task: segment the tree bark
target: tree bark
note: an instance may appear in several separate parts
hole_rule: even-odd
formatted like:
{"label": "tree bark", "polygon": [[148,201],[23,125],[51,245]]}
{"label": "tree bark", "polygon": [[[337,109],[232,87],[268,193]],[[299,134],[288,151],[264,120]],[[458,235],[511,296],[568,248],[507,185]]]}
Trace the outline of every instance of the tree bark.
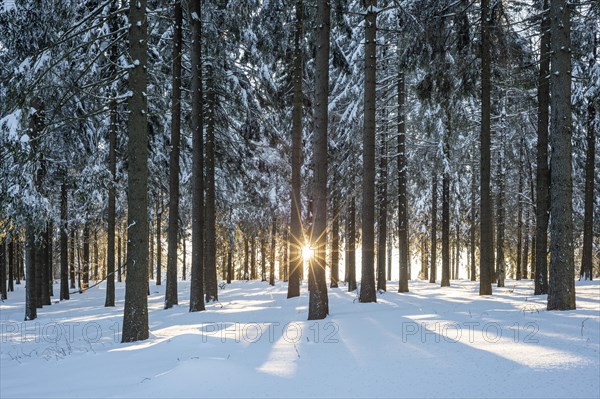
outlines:
{"label": "tree bark", "polygon": [[82,282],[82,289],[86,291],[89,287],[89,280],[90,258],[90,249],[89,251],[90,233],[89,223],[87,220],[84,225],[83,234],[83,259]]}
{"label": "tree bark", "polygon": [[128,122],[128,182],[127,201],[128,209],[127,269],[122,342],[132,342],[147,339],[149,335],[148,324],[147,294],[148,286],[147,270],[148,260],[148,162],[147,77],[147,36],[146,0],[139,0],[129,8],[129,54],[133,62],[133,67],[129,71],[129,89],[132,94],[128,100],[129,117]]}
{"label": "tree bark", "polygon": [[159,189],[158,198],[156,209],[156,248],[156,285],[158,286],[162,285],[162,215],[163,207],[162,194],[162,190]]}
{"label": "tree bark", "polygon": [[[445,163],[442,180],[442,266],[441,287],[450,286],[450,264],[451,258],[450,254],[451,250],[450,245],[450,174],[448,169],[450,152],[449,135],[451,135],[448,128],[444,137],[444,151]],[[451,122],[447,121],[447,126],[449,126]]]}
{"label": "tree bark", "polygon": [[287,298],[300,296],[300,274],[303,264],[301,249],[304,244],[301,220],[302,207],[301,202],[301,180],[302,156],[302,115],[303,95],[302,90],[303,68],[302,55],[304,7],[302,0],[296,0],[295,42],[294,57],[293,86],[292,133],[292,147],[291,151],[292,163],[291,194],[289,260],[290,266]]}
{"label": "tree bark", "polygon": [[517,242],[516,265],[516,271],[515,276],[516,280],[521,280],[522,276],[522,265],[523,261],[522,257],[523,237],[523,201],[522,201],[524,193],[523,192],[523,149],[524,143],[521,139],[519,149],[519,167],[518,171],[519,175],[518,180],[517,209]]}
{"label": "tree bark", "polygon": [[550,195],[551,221],[550,225],[551,251],[547,310],[570,310],[576,308],[574,276],[575,270],[574,264],[572,202],[573,193],[572,182],[572,124],[571,101],[571,29],[570,6],[566,0],[552,0],[550,10],[551,32],[551,71],[550,78],[551,100],[551,125],[550,145],[552,149],[551,156],[551,190]]}
{"label": "tree bark", "polygon": [[497,281],[497,287],[504,287],[505,273],[504,241],[505,230],[504,203],[504,184],[503,161],[503,149],[502,149],[498,159],[497,182],[498,191],[496,205],[497,212],[496,225],[497,238],[496,239],[496,259]]}
{"label": "tree bark", "polygon": [[408,282],[409,276],[409,248],[408,225],[407,177],[406,133],[404,108],[406,92],[405,85],[405,76],[403,72],[399,72],[398,77],[397,97],[398,105],[398,143],[397,148],[398,152],[397,156],[398,178],[398,196],[399,228],[398,232],[399,244],[399,287],[398,292],[409,292]]}
{"label": "tree bark", "polygon": [[182,49],[182,36],[183,14],[180,0],[176,0],[174,6],[172,81],[172,93],[171,112],[172,116],[171,129],[171,150],[169,162],[169,206],[168,229],[167,270],[166,274],[165,309],[170,308],[178,303],[177,286],[177,257],[179,238],[179,170],[181,115],[181,85],[182,67],[181,63]]}
{"label": "tree bark", "polygon": [[[386,250],[388,234],[387,229],[388,207],[387,200],[387,183],[388,178],[387,173],[387,131],[385,127],[381,130],[380,136],[379,151],[379,178],[377,186],[378,190],[378,222],[377,245],[377,256],[376,258],[377,266],[376,270],[377,274],[377,290],[386,291],[386,260],[387,252]],[[382,117],[385,118],[385,113]]]}
{"label": "tree bark", "polygon": [[250,280],[254,280],[257,278],[256,273],[256,254],[257,250],[256,245],[256,238],[253,233],[253,235],[250,241]]}
{"label": "tree bark", "polygon": [[[331,243],[331,264],[330,287],[333,288],[338,288],[339,276],[339,260],[340,248],[339,215],[340,217],[339,207],[338,192],[334,192],[332,195],[332,220]],[[338,181],[334,173],[334,184],[335,190],[337,190]]]}
{"label": "tree bark", "polygon": [[313,148],[314,176],[312,189],[313,211],[311,244],[314,249],[313,259],[309,263],[310,271],[309,278],[312,277],[313,283],[309,290],[309,303],[308,320],[324,319],[329,313],[326,276],[327,218],[327,170],[328,166],[327,157],[328,144],[327,140],[328,126],[329,71],[330,27],[330,3],[326,1],[317,2],[316,25],[315,83],[315,84]]}
{"label": "tree bark", "polygon": [[475,168],[475,156],[473,151],[472,157],[471,168],[471,212],[470,216],[471,220],[470,231],[470,281],[477,281],[476,268],[476,209],[476,198],[477,186]]}
{"label": "tree bark", "polygon": [[69,266],[68,259],[68,194],[66,182],[63,180],[61,187],[61,213],[60,236],[61,269],[60,298],[60,300],[68,300],[70,299],[68,275],[68,270]]}
{"label": "tree bark", "polygon": [[191,18],[191,34],[192,38],[191,51],[192,86],[192,129],[193,133],[192,176],[192,256],[190,298],[190,312],[205,310],[204,295],[204,277],[203,256],[204,234],[204,176],[203,110],[202,69],[202,53],[201,42],[202,38],[201,1],[191,1],[189,5]]}
{"label": "tree bark", "polygon": [[436,283],[437,273],[437,213],[438,181],[437,172],[434,170],[432,173],[432,210],[431,214],[432,218],[431,233],[431,267],[429,275],[429,283]]}
{"label": "tree bark", "polygon": [[[593,243],[594,201],[595,138],[595,131],[594,127],[596,112],[592,98],[588,98],[587,117],[587,146],[585,170],[584,218],[582,260],[580,274],[580,279],[585,280],[593,280],[593,255],[592,251]],[[596,45],[594,45],[594,56],[591,61],[592,67],[594,62]]]}
{"label": "tree bark", "polygon": [[206,138],[206,161],[205,186],[206,190],[205,203],[205,260],[204,269],[205,299],[207,303],[218,300],[217,279],[216,252],[216,248],[215,187],[215,122],[216,92],[214,82],[214,72],[210,63],[207,67],[207,119]]}
{"label": "tree bark", "polygon": [[538,108],[537,137],[537,164],[536,187],[536,228],[535,267],[536,273],[534,285],[534,295],[548,294],[548,282],[547,247],[549,212],[549,191],[548,142],[548,132],[550,89],[549,85],[550,61],[550,43],[551,37],[549,11],[549,0],[544,0],[541,28],[542,34],[540,45],[540,68],[537,88]]}
{"label": "tree bark", "polygon": [[6,253],[6,236],[0,237],[0,300],[7,300],[7,276]]}
{"label": "tree bark", "polygon": [[366,9],[365,18],[365,49],[364,84],[364,114],[363,137],[363,171],[362,188],[363,192],[362,211],[362,271],[359,301],[365,303],[377,301],[374,271],[374,219],[375,197],[374,193],[375,179],[375,136],[376,124],[375,120],[376,102],[376,15],[377,0],[367,0],[363,3]]}
{"label": "tree bark", "polygon": [[481,30],[482,42],[481,49],[482,53],[481,70],[481,95],[482,99],[481,110],[480,151],[480,197],[480,284],[479,295],[492,295],[492,279],[491,272],[494,260],[493,249],[492,209],[490,188],[491,170],[491,79],[490,26],[489,0],[481,0]]}
{"label": "tree bark", "polygon": [[25,257],[26,261],[25,270],[26,290],[25,309],[25,321],[33,320],[37,318],[36,294],[35,289],[35,277],[36,269],[34,264],[35,260],[35,234],[31,225],[27,225],[25,236],[26,237],[25,246]]}
{"label": "tree bark", "polygon": [[[357,289],[356,278],[356,261],[355,257],[356,231],[356,219],[355,198],[353,194],[351,194],[348,207],[348,219],[346,233],[346,265],[347,275],[348,291],[351,292]],[[351,191],[354,187],[350,187]]]}
{"label": "tree bark", "polygon": [[71,227],[70,238],[70,250],[69,259],[70,281],[70,288],[72,289],[76,288],[75,281],[76,277],[75,274],[75,254],[76,250],[75,229]]}
{"label": "tree bark", "polygon": [[8,288],[7,286],[9,292],[14,292],[14,287],[13,282],[15,275],[15,252],[16,248],[15,243],[15,232],[13,231],[10,238],[8,245]]}
{"label": "tree bark", "polygon": [[270,260],[269,283],[269,285],[274,286],[275,280],[275,255],[276,237],[277,231],[275,218],[272,223],[271,237]]}

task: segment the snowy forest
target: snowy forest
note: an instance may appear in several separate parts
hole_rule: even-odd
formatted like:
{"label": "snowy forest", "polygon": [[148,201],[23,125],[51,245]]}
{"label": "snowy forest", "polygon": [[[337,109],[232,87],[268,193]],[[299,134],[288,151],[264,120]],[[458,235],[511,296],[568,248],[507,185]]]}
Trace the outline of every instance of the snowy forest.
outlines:
{"label": "snowy forest", "polygon": [[[76,396],[153,396],[482,397],[598,397],[600,388],[600,258],[600,34],[600,2],[594,0],[114,0],[0,0],[0,255],[1,397]],[[49,390],[32,386],[20,364],[48,376]],[[108,369],[112,383],[91,382],[83,367]],[[469,391],[460,386],[483,369],[488,369]],[[396,388],[398,376],[419,381],[414,387]],[[65,365],[70,377],[49,370],[52,362]],[[510,374],[518,382],[506,392],[499,385]],[[424,377],[429,369],[443,376],[432,385]],[[437,363],[462,363],[460,372]],[[403,358],[416,362],[413,366],[393,363]],[[491,322],[499,341],[489,340]],[[301,339],[290,339],[290,324]],[[258,344],[245,335],[252,328]]]}

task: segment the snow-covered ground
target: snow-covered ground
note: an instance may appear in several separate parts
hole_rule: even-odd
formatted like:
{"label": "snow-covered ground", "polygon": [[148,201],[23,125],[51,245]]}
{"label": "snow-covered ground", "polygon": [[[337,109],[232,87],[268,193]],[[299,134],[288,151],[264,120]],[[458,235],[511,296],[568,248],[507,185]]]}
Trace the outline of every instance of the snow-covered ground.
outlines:
{"label": "snow-covered ground", "polygon": [[213,397],[437,397],[576,398],[600,396],[600,283],[577,283],[577,311],[549,312],[545,310],[546,296],[533,297],[531,281],[508,281],[505,289],[494,289],[494,297],[479,297],[477,283],[455,280],[450,288],[415,281],[410,284],[411,294],[396,294],[397,283],[388,284],[389,292],[378,295],[378,303],[359,304],[355,294],[346,292],[345,287],[329,290],[330,315],[325,321],[306,322],[308,299],[305,285],[300,298],[286,300],[286,285],[278,282],[274,288],[260,282],[237,282],[219,290],[220,302],[208,305],[206,312],[188,313],[188,283],[180,283],[180,306],[163,311],[164,287],[152,285],[149,300],[151,338],[143,343],[120,344],[124,286],[117,283],[117,307],[103,308],[105,291],[103,284],[83,294],[72,295],[72,299],[38,310],[38,320],[24,323],[24,285],[16,286],[17,290],[1,306],[0,397]]}

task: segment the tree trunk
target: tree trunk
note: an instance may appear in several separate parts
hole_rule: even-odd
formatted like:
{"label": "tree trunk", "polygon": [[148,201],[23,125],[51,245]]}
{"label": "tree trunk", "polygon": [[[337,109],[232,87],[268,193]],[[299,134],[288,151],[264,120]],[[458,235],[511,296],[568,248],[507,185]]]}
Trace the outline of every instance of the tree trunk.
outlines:
{"label": "tree trunk", "polygon": [[216,256],[216,230],[215,207],[215,121],[216,91],[214,85],[213,69],[210,63],[207,66],[207,108],[206,149],[206,161],[205,186],[206,190],[205,203],[205,258],[204,269],[205,299],[207,303],[218,300]]}
{"label": "tree trunk", "polygon": [[250,276],[249,271],[249,240],[246,235],[245,237],[244,235],[244,272],[243,279],[248,281]]}
{"label": "tree trunk", "polygon": [[410,272],[409,265],[408,207],[407,196],[407,166],[406,143],[405,113],[404,108],[406,92],[405,85],[405,77],[403,72],[399,72],[398,77],[397,97],[398,105],[398,152],[397,156],[398,176],[398,191],[399,229],[398,233],[399,243],[399,287],[398,292],[409,292],[408,281]]}
{"label": "tree trunk", "polygon": [[277,233],[276,226],[276,220],[274,219],[272,223],[271,237],[270,260],[269,283],[269,285],[274,286],[275,280],[275,256],[276,234]]}
{"label": "tree trunk", "polygon": [[437,216],[438,178],[435,169],[432,174],[432,210],[431,214],[432,218],[431,233],[431,267],[429,275],[429,283],[436,283],[437,273]]}
{"label": "tree trunk", "polygon": [[61,187],[61,214],[60,237],[61,268],[60,300],[69,300],[70,298],[68,276],[69,271],[68,254],[68,195],[66,182],[63,180]]}
{"label": "tree trunk", "polygon": [[550,145],[552,149],[550,171],[551,169],[551,221],[550,225],[551,251],[547,310],[570,310],[576,308],[574,276],[575,270],[574,266],[572,200],[573,195],[572,180],[572,124],[571,101],[571,64],[570,11],[571,7],[566,0],[552,0],[550,9],[551,31],[551,72],[550,77],[551,99],[551,125]]}
{"label": "tree trunk", "polygon": [[[585,191],[583,241],[582,259],[580,275],[580,279],[585,280],[593,280],[593,258],[592,249],[593,245],[594,199],[594,188],[595,132],[594,125],[596,112],[592,98],[588,98],[588,106],[587,110],[588,114],[587,127],[587,147],[585,169],[586,178],[585,179]],[[595,51],[596,45],[594,45],[594,56],[591,60],[595,60]]]}
{"label": "tree trunk", "polygon": [[324,319],[329,313],[326,277],[327,217],[327,156],[327,151],[329,80],[330,19],[330,3],[326,1],[317,2],[316,25],[315,83],[314,108],[313,158],[314,166],[314,173],[312,189],[313,211],[311,245],[314,249],[313,259],[309,262],[309,304],[308,320]]}
{"label": "tree trunk", "polygon": [[36,269],[34,264],[35,260],[35,234],[31,225],[27,225],[25,236],[26,237],[25,246],[25,257],[26,261],[25,270],[26,290],[25,309],[25,321],[37,319],[36,293],[35,288],[35,277]]}
{"label": "tree trunk", "polygon": [[286,226],[284,235],[284,239],[283,246],[284,246],[283,253],[283,281],[288,283],[289,279],[289,252],[290,248],[289,241],[289,226]]}
{"label": "tree trunk", "polygon": [[93,249],[93,254],[94,258],[93,262],[94,268],[94,280],[97,281],[99,280],[99,260],[98,247],[98,243],[97,230],[94,230]]}
{"label": "tree trunk", "polygon": [[179,238],[179,170],[181,115],[181,85],[182,67],[181,63],[182,49],[182,34],[183,14],[180,0],[176,0],[174,6],[173,49],[172,74],[172,93],[171,112],[172,116],[171,129],[171,143],[172,147],[169,162],[169,207],[168,230],[168,244],[165,301],[165,309],[170,308],[174,305],[178,304],[177,285],[177,253]]}
{"label": "tree trunk", "polygon": [[[378,223],[377,246],[377,290],[386,291],[386,257],[387,253],[386,248],[388,235],[387,228],[388,209],[387,198],[387,135],[387,129],[383,128],[380,133],[379,156],[379,171],[378,192]],[[386,118],[384,113],[383,118]]]}
{"label": "tree trunk", "polygon": [[156,255],[156,285],[158,286],[162,285],[162,214],[163,208],[162,195],[162,191],[159,189],[157,205],[156,210]]}
{"label": "tree trunk", "polygon": [[129,9],[129,54],[135,65],[129,71],[129,89],[132,94],[128,100],[129,117],[128,122],[128,180],[127,203],[128,207],[127,238],[127,273],[122,338],[122,342],[131,342],[148,339],[148,323],[147,295],[148,285],[148,215],[148,163],[147,77],[147,35],[146,0],[138,0],[136,4],[132,3]]}
{"label": "tree trunk", "polygon": [[489,0],[481,0],[481,31],[482,41],[481,50],[482,54],[481,59],[481,89],[482,93],[480,143],[480,219],[480,295],[492,295],[491,283],[492,279],[491,272],[494,260],[493,249],[492,209],[490,188],[491,172],[491,80],[490,25]]}
{"label": "tree trunk", "polygon": [[363,155],[363,171],[362,188],[363,192],[362,211],[362,272],[359,302],[377,302],[374,269],[374,216],[375,198],[374,194],[375,178],[375,137],[376,123],[375,119],[376,101],[376,15],[377,0],[367,0],[363,3],[366,9],[365,18],[365,38],[364,95]]}
{"label": "tree trunk", "polygon": [[303,264],[301,253],[303,242],[303,235],[301,221],[302,208],[301,203],[301,178],[302,156],[302,116],[303,94],[302,90],[303,68],[302,56],[304,4],[302,0],[296,0],[295,45],[294,53],[293,90],[292,129],[292,160],[291,199],[290,222],[290,252],[289,256],[290,266],[287,298],[300,296],[300,274]]}
{"label": "tree trunk", "polygon": [[89,248],[90,234],[89,222],[87,220],[84,225],[83,234],[83,261],[82,284],[82,289],[86,291],[89,287],[89,281],[90,259],[90,252]]}
{"label": "tree trunk", "polygon": [[11,235],[10,240],[8,244],[8,291],[13,293],[14,289],[13,282],[15,274],[15,248],[16,250],[15,241],[15,231]]}
{"label": "tree trunk", "polygon": [[227,251],[227,284],[231,284],[231,282],[233,278],[233,256],[234,238],[233,233],[230,233],[230,234]]}
{"label": "tree trunk", "polygon": [[186,282],[187,276],[187,254],[186,243],[185,234],[182,234],[181,236],[183,256],[182,263],[182,280]]}
{"label": "tree trunk", "polygon": [[498,160],[497,181],[498,191],[496,204],[497,210],[496,229],[497,233],[496,246],[496,251],[497,287],[504,287],[505,271],[504,242],[505,229],[504,212],[504,184],[503,161],[503,149],[502,149]]}
{"label": "tree trunk", "polygon": [[6,247],[6,235],[0,237],[0,300],[7,300],[7,282]]}
{"label": "tree trunk", "polygon": [[541,28],[542,34],[540,45],[540,68],[537,88],[538,108],[537,137],[537,164],[536,187],[536,228],[535,267],[536,273],[534,285],[534,295],[548,294],[547,257],[547,244],[549,213],[549,192],[548,145],[548,130],[550,91],[548,78],[550,71],[550,41],[551,37],[550,26],[550,19],[548,14],[549,6],[549,0],[544,0]]}
{"label": "tree trunk", "polygon": [[[444,138],[444,158],[445,158],[443,175],[442,180],[442,266],[441,287],[450,286],[450,254],[451,250],[450,245],[450,174],[448,168],[450,158],[449,130],[448,128]],[[449,126],[451,122],[447,121],[447,126]]]}
{"label": "tree trunk", "polygon": [[[356,261],[355,257],[356,231],[356,220],[355,197],[351,194],[348,207],[348,222],[346,234],[346,265],[347,275],[348,291],[351,292],[357,289],[356,278]],[[354,189],[351,185],[350,190]]]}
{"label": "tree trunk", "polygon": [[204,243],[204,175],[203,112],[202,66],[202,58],[201,43],[202,37],[201,2],[191,1],[190,5],[192,42],[191,47],[192,89],[192,128],[193,132],[192,177],[192,256],[190,298],[190,312],[205,310],[204,293],[203,247]]}
{"label": "tree trunk", "polygon": [[475,168],[475,156],[473,152],[472,156],[471,169],[471,211],[470,218],[471,216],[470,235],[470,281],[477,281],[476,268],[476,200],[476,196],[477,186]]}
{"label": "tree trunk", "polygon": [[117,237],[118,235],[117,244],[117,282],[122,282],[122,234],[121,230],[120,221],[119,222],[119,226],[117,230]]}
{"label": "tree trunk", "polygon": [[[332,195],[332,220],[331,243],[331,264],[330,287],[333,288],[338,288],[339,276],[339,265],[340,245],[339,218],[340,214],[339,209],[338,192],[334,192]],[[338,181],[334,173],[334,186],[337,191]]]}
{"label": "tree trunk", "polygon": [[266,277],[266,258],[267,256],[266,251],[267,241],[265,237],[260,238],[260,245],[261,267],[261,281],[263,282],[267,280]]}
{"label": "tree trunk", "polygon": [[70,284],[70,288],[72,289],[76,288],[75,281],[76,276],[75,275],[75,254],[76,250],[75,233],[75,229],[71,227],[70,238],[70,247],[69,262]]}
{"label": "tree trunk", "polygon": [[257,278],[256,273],[256,254],[257,250],[256,245],[256,237],[253,235],[250,241],[250,280],[254,280]]}
{"label": "tree trunk", "polygon": [[522,257],[523,235],[523,201],[522,201],[524,193],[523,192],[523,151],[524,141],[521,139],[519,149],[519,167],[518,171],[519,175],[518,180],[517,209],[517,242],[516,265],[516,280],[521,280],[522,276],[522,265],[523,261]]}

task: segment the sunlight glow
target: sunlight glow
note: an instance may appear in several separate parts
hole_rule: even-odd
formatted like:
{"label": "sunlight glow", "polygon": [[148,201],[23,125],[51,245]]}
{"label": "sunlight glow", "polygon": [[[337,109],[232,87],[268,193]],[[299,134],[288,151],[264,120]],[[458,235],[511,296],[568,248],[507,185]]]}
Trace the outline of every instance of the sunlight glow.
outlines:
{"label": "sunlight glow", "polygon": [[307,244],[302,248],[302,256],[304,261],[309,261],[314,256],[314,252],[313,248],[309,247],[311,246]]}

